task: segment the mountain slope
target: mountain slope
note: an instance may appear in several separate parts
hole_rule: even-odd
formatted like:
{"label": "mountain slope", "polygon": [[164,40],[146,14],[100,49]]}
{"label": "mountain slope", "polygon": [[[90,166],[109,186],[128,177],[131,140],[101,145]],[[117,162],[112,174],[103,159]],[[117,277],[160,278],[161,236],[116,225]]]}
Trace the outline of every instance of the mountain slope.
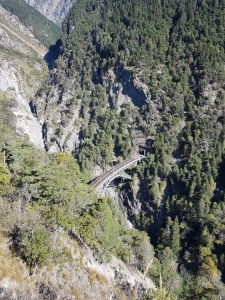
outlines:
{"label": "mountain slope", "polygon": [[0,6],[0,62],[1,66],[0,75],[0,86],[1,100],[7,100],[10,104],[10,108],[14,116],[16,131],[21,136],[27,134],[35,145],[39,148],[43,148],[42,133],[41,126],[31,112],[29,105],[29,101],[39,88],[43,80],[47,75],[47,67],[43,59],[47,51],[45,47],[41,46],[38,40],[35,39],[31,31],[21,24],[18,18],[10,13]]}
{"label": "mountain slope", "polygon": [[36,117],[36,108],[31,101],[38,89],[47,89],[48,69],[43,57],[47,50],[34,37],[31,31],[22,24],[17,17],[0,6],[0,168],[0,299],[9,299],[24,300],[53,298],[84,299],[106,299],[112,297],[116,299],[131,299],[139,285],[138,295],[143,294],[142,289],[156,288],[151,279],[143,274],[149,260],[155,255],[147,234],[136,230],[127,225],[126,219],[112,200],[99,197],[88,184],[90,179],[88,175],[81,172],[76,160],[70,155],[65,153],[50,155],[45,152],[42,137],[42,128]]}
{"label": "mountain slope", "polygon": [[16,1],[12,0],[1,0],[0,3],[4,9],[5,9],[18,17],[20,21],[25,27],[30,28],[35,38],[39,40],[44,46],[48,47],[56,42],[60,37],[61,32],[59,27],[50,21],[32,7],[27,4],[24,0],[20,0]]}
{"label": "mountain slope", "polygon": [[224,158],[224,111],[225,107],[224,80],[224,63],[225,59],[224,44],[225,13],[224,1],[186,1],[166,0],[161,3],[152,1],[107,1],[100,3],[96,1],[77,1],[64,21],[61,53],[55,64],[52,76],[51,87],[40,92],[36,101],[38,115],[45,128],[45,146],[50,151],[71,151],[77,157],[82,169],[93,174],[96,169],[109,167],[113,161],[125,159],[137,151],[140,145],[148,151],[147,159],[132,171],[134,175],[132,183],[119,184],[121,200],[135,226],[147,230],[157,251],[157,255],[152,272],[158,281],[161,272],[164,286],[180,299],[190,299],[194,297],[224,297],[224,232],[223,219],[225,186],[223,182]]}

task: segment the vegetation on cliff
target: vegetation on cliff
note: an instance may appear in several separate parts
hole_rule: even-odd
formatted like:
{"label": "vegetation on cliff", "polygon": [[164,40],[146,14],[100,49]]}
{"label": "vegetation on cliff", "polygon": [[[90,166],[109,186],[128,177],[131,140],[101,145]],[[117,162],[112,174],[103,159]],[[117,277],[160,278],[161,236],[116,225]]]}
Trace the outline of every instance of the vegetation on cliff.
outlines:
{"label": "vegetation on cliff", "polygon": [[[225,64],[225,1],[199,0],[128,1],[120,0],[115,1],[77,0],[64,22],[60,51],[50,83],[42,87],[38,94],[39,99],[35,103],[38,115],[52,113],[54,93],[58,95],[56,106],[60,106],[60,114],[46,120],[46,129],[52,129],[50,141],[46,139],[47,150],[59,137],[64,136],[67,126],[79,125],[79,146],[72,155],[64,153],[48,154],[35,150],[26,139],[17,139],[13,133],[12,119],[7,109],[7,99],[1,101],[1,163],[0,167],[1,219],[2,232],[10,238],[12,252],[21,257],[27,264],[31,273],[44,264],[50,264],[58,259],[52,247],[52,232],[60,229],[86,243],[93,249],[99,259],[108,260],[113,253],[143,271],[148,270],[148,274],[160,288],[146,294],[144,299],[225,299],[225,228],[224,224],[225,208],[224,162],[225,146],[225,96],[224,92]],[[120,184],[121,197],[134,226],[148,233],[155,248],[156,256],[152,261],[152,252],[147,235],[136,230],[127,230],[122,215],[111,200],[99,197],[86,185],[96,164],[104,168],[115,160],[119,161],[128,157],[138,149],[137,134],[146,138],[147,158],[130,172],[134,175],[131,183]],[[66,152],[70,131],[60,148]],[[122,94],[130,95],[131,101],[125,101],[118,98]],[[132,202],[141,204],[141,210],[135,209]],[[74,113],[77,109],[80,115],[74,119]],[[41,103],[41,95],[47,103]]]}
{"label": "vegetation on cliff", "polygon": [[[81,107],[79,117],[84,120],[80,133],[81,143],[76,154],[82,170],[91,170],[97,164],[103,167],[114,159],[120,157],[125,158],[134,152],[135,138],[138,131],[149,139],[150,146],[147,158],[135,171],[139,184],[139,191],[134,192],[134,185],[127,183],[123,188],[123,193],[140,201],[143,207],[139,214],[132,212],[131,201],[124,200],[134,224],[148,232],[154,244],[157,254],[149,273],[155,277],[157,284],[161,273],[163,287],[170,292],[171,297],[176,296],[180,299],[224,299],[225,262],[224,257],[225,244],[224,235],[224,198],[225,188],[223,180],[225,151],[224,144],[225,131],[224,114],[225,103],[224,84],[225,1],[200,0],[196,1],[177,0],[151,1],[119,1],[106,0],[102,2],[92,0],[82,1],[77,0],[63,24],[63,32],[61,54],[55,63],[57,70],[54,83],[63,95],[67,86],[75,93],[73,97],[65,102],[62,123],[56,130],[56,136],[62,135],[64,127],[68,122],[74,108],[80,103]],[[137,88],[137,80],[146,87],[144,103],[125,103],[121,105],[112,97],[109,74],[111,69],[121,86],[111,88],[124,91],[129,80]],[[128,79],[125,83],[120,80],[125,74]]]}
{"label": "vegetation on cliff", "polygon": [[60,38],[61,32],[60,28],[57,25],[50,21],[23,0],[0,0],[0,3],[4,9],[5,9],[18,17],[21,23],[25,25],[28,28],[30,28],[35,38],[41,42],[44,46],[48,47],[55,44],[58,39]]}
{"label": "vegetation on cliff", "polygon": [[[69,154],[65,153],[47,154],[42,150],[38,150],[33,147],[27,138],[19,138],[15,135],[13,122],[15,118],[9,109],[9,101],[1,96],[0,101],[0,127],[1,131],[0,148],[0,237],[8,240],[10,250],[13,255],[21,258],[26,265],[31,275],[40,270],[45,266],[62,268],[71,260],[70,250],[65,247],[57,250],[57,246],[61,239],[72,241],[76,239],[83,248],[87,244],[100,262],[109,262],[112,254],[126,262],[136,269],[145,270],[149,261],[153,257],[154,253],[147,234],[136,230],[127,228],[124,217],[112,200],[99,197],[87,183],[89,179],[81,171],[75,159]],[[5,275],[0,264],[0,279],[3,280]]]}

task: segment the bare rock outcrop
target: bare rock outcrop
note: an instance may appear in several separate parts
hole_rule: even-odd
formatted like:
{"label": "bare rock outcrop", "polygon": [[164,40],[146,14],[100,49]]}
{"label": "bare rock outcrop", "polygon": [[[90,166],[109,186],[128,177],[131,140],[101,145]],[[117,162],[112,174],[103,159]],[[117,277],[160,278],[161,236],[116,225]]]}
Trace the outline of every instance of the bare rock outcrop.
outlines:
{"label": "bare rock outcrop", "polygon": [[32,114],[28,103],[26,97],[26,95],[23,90],[23,79],[19,72],[7,61],[2,61],[0,64],[0,92],[6,92],[13,101],[13,107],[11,108],[13,112],[16,117],[16,130],[19,135],[23,135],[27,134],[29,137],[31,142],[38,148],[44,148],[42,137],[42,132],[41,127],[36,118]]}
{"label": "bare rock outcrop", "polygon": [[62,21],[66,15],[69,11],[75,1],[76,0],[25,0],[28,4],[36,9],[47,18],[57,24],[61,24]]}
{"label": "bare rock outcrop", "polygon": [[[56,240],[61,233],[61,243],[56,244],[57,252],[62,254],[60,262],[56,265],[50,264],[37,269],[35,274],[30,276],[25,264],[18,258],[11,255],[6,240],[0,240],[0,268],[7,262],[8,266],[8,273],[6,268],[2,267],[2,274],[0,271],[0,299],[30,300],[45,299],[58,299],[56,300],[67,299],[73,300],[82,299],[93,299],[100,300],[104,299],[121,300],[131,300],[134,296],[135,290],[138,286],[139,296],[135,299],[140,299],[144,290],[155,289],[155,286],[151,279],[144,274],[132,268],[120,260],[113,256],[110,262],[106,263],[99,263],[94,256],[92,250],[87,247],[80,247],[77,242],[66,237],[64,233],[59,231],[54,233]],[[66,257],[63,256],[63,252],[70,256],[70,262],[66,261]]]}
{"label": "bare rock outcrop", "polygon": [[42,137],[42,128],[36,117],[32,113],[29,104],[31,97],[35,94],[47,72],[47,67],[42,58],[47,51],[47,49],[39,44],[39,41],[35,40],[31,31],[23,25],[22,25],[17,17],[7,11],[0,5],[0,44],[1,48],[0,55],[0,92],[3,97],[10,101],[10,108],[15,116],[16,133],[21,136],[28,135],[32,143],[38,148],[44,148]]}

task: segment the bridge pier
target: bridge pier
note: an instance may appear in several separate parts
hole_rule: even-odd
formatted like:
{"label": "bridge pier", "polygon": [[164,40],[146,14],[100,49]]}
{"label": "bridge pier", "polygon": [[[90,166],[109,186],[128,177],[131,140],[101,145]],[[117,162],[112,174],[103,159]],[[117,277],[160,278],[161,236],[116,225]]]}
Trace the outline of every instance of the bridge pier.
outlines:
{"label": "bridge pier", "polygon": [[97,191],[104,196],[105,194],[105,192],[110,183],[116,178],[119,177],[121,177],[125,179],[130,179],[131,181],[132,177],[130,175],[125,172],[126,171],[121,170],[121,171],[117,173],[115,177],[112,180],[111,178],[104,182],[100,185],[99,186],[96,190]]}

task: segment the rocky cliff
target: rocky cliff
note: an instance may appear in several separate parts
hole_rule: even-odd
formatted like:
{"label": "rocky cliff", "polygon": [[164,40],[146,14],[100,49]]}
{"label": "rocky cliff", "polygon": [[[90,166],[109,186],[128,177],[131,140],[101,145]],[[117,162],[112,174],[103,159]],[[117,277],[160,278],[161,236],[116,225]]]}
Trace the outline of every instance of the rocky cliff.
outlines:
{"label": "rocky cliff", "polygon": [[[47,65],[43,59],[47,51],[33,36],[32,31],[23,26],[17,17],[7,11],[0,6],[0,97],[8,102],[15,119],[15,128],[18,136],[23,137],[27,135],[36,148],[44,148],[43,137],[45,141],[45,145],[51,152],[66,150],[72,152],[80,143],[80,130],[84,119],[80,115],[82,100],[72,104],[74,108],[72,117],[68,120],[64,115],[64,105],[71,100],[76,89],[70,87],[72,83],[69,78],[64,87],[69,92],[62,93],[58,84],[54,85],[54,70],[50,77],[53,85],[49,86],[44,84],[48,75]],[[30,300],[35,299],[60,299],[64,298],[73,299],[122,299],[127,300],[133,297],[140,298],[144,290],[155,289],[155,285],[147,275],[148,268],[140,269],[133,258],[134,264],[125,262],[113,255],[110,263],[100,259],[96,254],[83,240],[72,233],[65,232],[58,227],[52,234],[52,239],[55,243],[57,258],[56,262],[36,268],[31,276],[28,271],[28,264],[24,263],[20,251],[12,257],[13,247],[9,238],[0,231],[0,299]],[[148,100],[143,89],[130,82],[130,76],[128,70],[116,70],[110,69],[104,80],[106,85],[111,84],[108,94],[112,102],[117,103],[120,110],[123,104],[130,104],[134,107],[144,105]],[[18,195],[22,195],[23,189],[28,196],[29,185],[27,181],[18,187]],[[60,127],[64,126],[64,131],[60,138],[54,140],[56,128],[55,124]],[[153,259],[154,251],[148,242],[150,253],[148,264]],[[40,102],[32,101],[38,90]],[[2,201],[5,195],[0,194],[0,200],[1,212],[3,207]],[[43,112],[39,120],[35,117],[39,113]],[[46,108],[41,107],[47,100]],[[33,191],[35,193],[39,188],[35,187]],[[45,92],[49,87],[50,93]],[[17,191],[13,191],[13,198]],[[36,217],[32,213],[32,219]],[[10,199],[11,194],[6,196]],[[27,225],[27,214],[25,218]]]}
{"label": "rocky cliff", "polygon": [[0,66],[0,91],[2,96],[11,101],[11,108],[16,118],[16,130],[19,135],[23,135],[27,134],[34,145],[39,148],[43,148],[42,133],[41,125],[40,124],[32,113],[29,104],[31,98],[39,87],[43,78],[45,78],[47,74],[47,67],[43,59],[43,57],[47,51],[47,49],[40,45],[38,41],[34,39],[32,32],[20,23],[17,17],[9,13],[0,6]]}
{"label": "rocky cliff", "polygon": [[[99,299],[130,300],[134,295],[138,287],[139,298],[145,289],[155,289],[155,285],[150,278],[145,276],[138,271],[128,266],[118,259],[113,257],[110,263],[100,264],[93,255],[93,251],[88,248],[82,249],[76,241],[68,239],[61,231],[61,243],[56,246],[58,253],[66,252],[70,259],[67,263],[65,257],[55,266],[45,266],[30,277],[25,265],[20,260],[13,258],[7,245],[0,235],[0,299],[32,300],[41,299],[67,299],[74,300],[92,299],[101,300]],[[55,239],[59,238],[56,233],[53,233]]]}
{"label": "rocky cliff", "polygon": [[[162,274],[164,285],[175,294],[174,298],[190,299],[203,293],[205,298],[209,297],[208,290],[201,290],[208,278],[206,266],[211,264],[211,270],[218,274],[216,286],[211,284],[216,299],[224,297],[225,291],[224,286],[225,266],[220,249],[225,249],[224,236],[224,228],[218,223],[213,230],[211,224],[224,217],[224,201],[225,189],[223,177],[224,172],[225,104],[224,81],[224,11],[222,1],[214,5],[209,1],[194,3],[183,1],[150,2],[144,1],[108,1],[101,3],[93,1],[77,1],[63,23],[63,34],[59,57],[55,62],[55,66],[47,92],[42,91],[36,100],[37,114],[44,127],[45,146],[50,151],[70,151],[77,157],[82,169],[90,173],[111,166],[113,161],[125,159],[137,151],[140,144],[148,151],[147,158],[137,168],[129,171],[133,176],[132,182],[118,183],[122,203],[134,226],[147,231],[157,251],[156,269]],[[188,288],[184,278],[190,278]],[[183,289],[182,296],[179,295],[181,285]],[[187,290],[194,287],[194,291]],[[195,253],[201,253],[201,257]]]}
{"label": "rocky cliff", "polygon": [[61,24],[61,23],[65,16],[69,11],[75,0],[25,0],[28,4],[36,9],[41,13],[47,18],[57,24]]}

